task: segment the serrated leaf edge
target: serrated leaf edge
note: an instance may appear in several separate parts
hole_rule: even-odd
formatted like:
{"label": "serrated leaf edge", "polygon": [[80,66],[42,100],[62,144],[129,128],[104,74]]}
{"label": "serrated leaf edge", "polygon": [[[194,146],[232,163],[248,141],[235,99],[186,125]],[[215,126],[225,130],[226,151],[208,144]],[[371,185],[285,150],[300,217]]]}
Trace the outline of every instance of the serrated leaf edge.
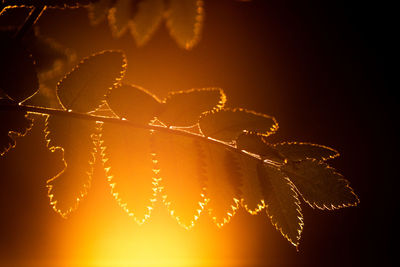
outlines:
{"label": "serrated leaf edge", "polygon": [[[278,150],[276,147],[278,145],[309,145],[311,146],[323,148],[331,151],[335,153],[334,155],[326,157],[321,157],[322,160],[325,161],[327,160],[336,158],[340,156],[340,153],[336,150],[330,147],[323,145],[316,144],[308,142],[303,142],[292,141],[288,142],[284,142],[271,144],[267,143],[269,145]],[[314,159],[312,158],[306,158],[309,159]],[[285,157],[286,159],[286,156]]]}
{"label": "serrated leaf edge", "polygon": [[68,166],[67,162],[65,161],[64,154],[64,148],[60,146],[50,146],[51,139],[47,136],[51,133],[48,128],[48,120],[51,115],[44,114],[45,118],[46,116],[45,123],[44,132],[44,136],[46,143],[46,147],[52,152],[59,150],[62,152],[62,160],[64,165],[64,169],[53,177],[46,181],[47,193],[50,203],[50,205],[54,211],[58,213],[62,218],[67,219],[70,213],[76,211],[82,199],[86,197],[90,188],[94,169],[95,160],[96,152],[95,145],[93,142],[93,148],[91,152],[92,158],[88,160],[89,165],[89,169],[86,173],[88,176],[88,182],[83,185],[83,189],[79,192],[79,196],[76,200],[75,204],[67,210],[63,212],[62,210],[57,207],[57,200],[54,200],[54,194],[52,193],[53,187],[50,183],[58,178],[61,174],[65,172]]}
{"label": "serrated leaf edge", "polygon": [[[77,64],[73,67],[73,69],[66,74],[64,76],[61,80],[57,82],[57,88],[56,92],[58,92],[58,88],[62,83],[65,79],[66,79],[76,70],[85,62],[91,58],[97,56],[110,52],[116,52],[121,53],[123,59],[123,63],[121,67],[122,69],[120,73],[119,77],[116,78],[114,83],[108,88],[108,92],[104,95],[104,97],[100,102],[98,106],[93,110],[86,113],[92,112],[96,112],[101,105],[105,103],[105,99],[112,89],[113,88],[120,83],[122,79],[126,73],[127,65],[127,59],[125,53],[121,50],[104,50],[99,52],[91,54],[90,56],[85,57]],[[62,103],[59,97],[58,93],[56,93],[57,99],[64,110],[68,110],[69,111]]]}

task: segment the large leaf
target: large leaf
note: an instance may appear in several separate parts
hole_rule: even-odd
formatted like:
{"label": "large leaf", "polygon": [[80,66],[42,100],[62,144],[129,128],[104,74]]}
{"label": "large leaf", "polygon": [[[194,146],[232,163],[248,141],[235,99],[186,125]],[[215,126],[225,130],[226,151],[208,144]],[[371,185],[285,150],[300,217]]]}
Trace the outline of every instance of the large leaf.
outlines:
{"label": "large leaf", "polygon": [[278,168],[265,164],[259,164],[257,169],[262,186],[267,213],[270,218],[272,223],[290,243],[296,246],[298,245],[302,230],[303,224],[303,218],[299,204],[298,196],[294,189],[293,185],[283,172],[281,172]]}
{"label": "large leaf", "polygon": [[148,41],[155,31],[162,20],[165,8],[164,0],[141,0],[137,5],[137,12],[133,18],[131,25],[131,32],[135,39],[138,46],[142,46]]}
{"label": "large leaf", "polygon": [[134,85],[124,84],[114,87],[110,94],[106,100],[108,104],[115,114],[121,118],[125,118],[132,122],[144,124],[148,124],[156,115],[161,108],[161,104],[157,97],[153,95],[144,89],[140,87]]}
{"label": "large leaf", "polygon": [[314,159],[310,159],[298,162],[290,162],[282,166],[281,170],[287,174],[298,190],[303,198],[311,207],[331,210],[351,206],[356,206],[360,201],[349,185],[348,181],[334,169],[324,163]]}
{"label": "large leaf", "polygon": [[52,151],[61,150],[63,153],[63,159],[65,167],[62,171],[47,181],[48,195],[50,199],[50,203],[54,210],[64,217],[66,217],[77,208],[80,202],[86,195],[91,183],[91,178],[93,170],[95,146],[90,135],[96,133],[96,122],[64,116],[57,116],[51,115],[46,120],[45,127],[46,139],[48,143],[48,148]]}
{"label": "large leaf", "polygon": [[10,100],[4,99],[0,99],[0,156],[2,156],[8,151],[16,145],[15,139],[13,138],[12,134],[19,136],[25,136],[27,132],[31,129],[32,125],[32,120],[27,117],[27,112],[21,111],[1,109],[1,105],[16,106],[17,104]]}
{"label": "large leaf", "polygon": [[281,153],[270,144],[265,142],[262,136],[256,134],[248,133],[243,133],[237,138],[236,143],[237,149],[244,150],[251,153],[259,155],[261,158],[266,159],[280,163],[284,163],[285,157]]}
{"label": "large leaf", "polygon": [[100,0],[94,3],[93,3],[88,6],[88,13],[89,19],[92,25],[96,25],[100,23],[107,18],[109,11],[109,10],[113,5],[115,1],[116,0]]}
{"label": "large leaf", "polygon": [[163,199],[171,215],[176,219],[179,224],[188,229],[194,226],[196,220],[198,219],[206,204],[205,193],[206,175],[204,153],[198,140],[189,137],[160,132],[155,132],[155,149],[160,170],[161,183],[163,190]]}
{"label": "large leaf", "polygon": [[200,38],[201,31],[203,26],[204,13],[203,6],[204,4],[202,0],[169,0],[169,6],[167,12],[167,26],[170,31],[171,35],[182,48],[189,49],[193,48],[197,43]]}
{"label": "large leaf", "polygon": [[194,89],[183,91],[169,93],[168,97],[164,101],[164,106],[162,112],[158,115],[158,119],[167,125],[178,126],[191,126],[197,123],[200,116],[203,112],[222,109],[226,101],[226,97],[221,88],[203,88],[201,89]]}
{"label": "large leaf", "polygon": [[278,129],[278,125],[275,119],[271,116],[242,109],[230,109],[224,108],[224,109],[208,112],[202,115],[199,121],[200,128],[203,134],[207,137],[211,137],[220,140],[229,142],[237,139],[239,135],[245,132],[254,133],[260,135],[267,136],[273,133]]}
{"label": "large leaf", "polygon": [[5,0],[4,3],[5,5],[16,6],[22,6],[39,7],[44,5],[48,7],[55,8],[75,8],[89,5],[91,3],[99,1],[97,0]]}
{"label": "large leaf", "polygon": [[335,150],[331,148],[324,146],[310,143],[298,142],[287,142],[275,144],[272,146],[289,160],[296,161],[303,160],[309,158],[321,160],[325,160],[334,158],[339,156],[339,153]]}
{"label": "large leaf", "polygon": [[1,33],[0,36],[0,91],[2,91],[15,101],[20,102],[30,97],[38,91],[39,84],[33,58],[20,41],[11,39],[8,33]]}
{"label": "large leaf", "polygon": [[65,109],[84,113],[92,111],[101,105],[103,100],[112,87],[123,77],[126,67],[126,60],[124,54],[118,51],[103,51],[103,52],[95,54],[82,60],[78,65],[59,82],[57,86],[57,94],[61,104]]}
{"label": "large leaf", "polygon": [[138,224],[142,224],[149,218],[155,202],[158,189],[158,169],[156,156],[154,152],[152,132],[149,130],[134,128],[128,125],[104,123],[102,128],[101,141],[103,162],[108,178],[112,194],[118,203]]}
{"label": "large leaf", "polygon": [[241,193],[240,189],[242,181],[241,180],[239,161],[235,154],[230,150],[221,144],[202,141],[201,143],[204,154],[204,159],[206,175],[207,178],[206,187],[207,198],[209,199],[208,206],[208,210],[211,217],[215,224],[220,227],[229,222],[236,212],[239,206]]}
{"label": "large leaf", "polygon": [[109,10],[108,17],[109,24],[111,28],[111,31],[114,37],[118,38],[122,36],[126,31],[129,27],[129,25],[134,13],[134,9],[136,5],[135,1],[129,0],[118,0],[113,7]]}

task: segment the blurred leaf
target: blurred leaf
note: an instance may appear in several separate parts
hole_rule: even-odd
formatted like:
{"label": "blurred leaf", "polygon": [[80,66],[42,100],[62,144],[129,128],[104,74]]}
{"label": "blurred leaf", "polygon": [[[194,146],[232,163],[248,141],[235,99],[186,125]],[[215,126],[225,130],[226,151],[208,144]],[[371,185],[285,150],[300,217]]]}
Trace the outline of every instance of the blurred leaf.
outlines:
{"label": "blurred leaf", "polygon": [[143,45],[148,41],[155,31],[162,20],[164,13],[165,7],[164,0],[141,0],[137,5],[137,11],[133,18],[131,26],[131,32],[137,43],[139,47]]}
{"label": "blurred leaf", "polygon": [[126,60],[124,54],[118,51],[103,51],[103,52],[95,54],[82,60],[78,65],[59,82],[57,86],[57,94],[61,104],[67,110],[71,110],[84,113],[92,111],[101,105],[105,97],[113,86],[117,84],[124,75],[126,67]]}
{"label": "blurred leaf", "polygon": [[113,196],[121,207],[139,224],[144,223],[150,216],[156,197],[158,189],[156,177],[156,171],[158,168],[155,162],[155,155],[153,149],[153,138],[151,130],[139,129],[124,125],[116,124],[104,123],[102,129],[101,137],[102,157],[104,165]]}
{"label": "blurred leaf", "polygon": [[[14,139],[11,135],[12,133],[18,136],[25,136],[27,132],[32,128],[33,122],[31,118],[27,118],[27,112],[11,110],[0,110],[0,156],[2,156],[11,149],[15,147],[16,143]],[[17,105],[17,103],[7,99],[0,98],[0,105]]]}
{"label": "blurred leaf", "polygon": [[148,124],[155,116],[160,108],[161,104],[159,100],[153,95],[144,89],[140,87],[133,85],[123,83],[122,85],[119,85],[113,88],[106,100],[108,104],[113,111],[117,115],[121,118],[125,118],[132,122],[143,124]]}
{"label": "blurred leaf", "polygon": [[221,88],[203,88],[201,89],[193,89],[185,91],[174,92],[170,93],[164,101],[164,106],[158,117],[158,119],[168,126],[190,126],[195,125],[198,121],[198,119],[203,112],[219,110],[223,107],[226,101],[226,97]]}
{"label": "blurred leaf", "polygon": [[267,159],[273,161],[283,163],[285,158],[281,153],[270,144],[266,143],[263,139],[263,136],[251,133],[244,133],[238,136],[236,141],[236,145],[238,149],[247,151],[258,155],[262,157],[263,159]]}
{"label": "blurred leaf", "polygon": [[33,58],[20,41],[11,39],[8,33],[1,32],[0,35],[0,91],[2,91],[15,101],[20,102],[30,97],[38,91],[39,84]]}
{"label": "blurred leaf", "polygon": [[279,126],[273,117],[267,115],[243,109],[229,109],[225,108],[223,109],[205,113],[200,118],[199,123],[201,131],[206,137],[210,137],[227,142],[235,140],[244,132],[254,133],[260,135],[267,136],[275,132]]}
{"label": "blurred leaf", "polygon": [[212,143],[202,140],[201,145],[204,152],[204,163],[207,180],[206,185],[206,195],[209,200],[208,205],[208,210],[211,217],[218,227],[220,227],[229,222],[236,212],[238,208],[241,194],[240,189],[242,183],[238,158],[222,144]]}
{"label": "blurred leaf", "polygon": [[195,45],[196,45],[200,38],[200,35],[203,25],[204,14],[203,7],[204,4],[202,0],[169,0],[169,6],[167,12],[167,26],[170,32],[171,36],[175,39],[179,46],[185,49],[191,49]]}
{"label": "blurred leaf", "polygon": [[93,3],[88,6],[88,16],[90,21],[92,25],[97,25],[107,18],[109,11],[110,7],[111,9],[112,7],[115,2],[115,0],[100,0],[94,3]]}
{"label": "blurred leaf", "polygon": [[75,8],[90,5],[88,4],[96,2],[99,0],[4,0],[4,5],[15,6],[22,6],[37,7],[45,5],[48,7],[53,8]]}
{"label": "blurred leaf", "polygon": [[155,149],[160,171],[159,175],[161,178],[161,185],[163,189],[163,199],[171,215],[176,219],[179,224],[188,229],[194,226],[195,221],[199,218],[200,214],[203,210],[206,203],[205,196],[206,175],[204,159],[204,153],[198,140],[190,137],[175,135],[169,133],[159,132],[155,132]]}
{"label": "blurred leaf", "polygon": [[96,133],[96,122],[64,116],[51,116],[47,117],[45,127],[46,139],[48,143],[47,147],[53,152],[60,149],[63,153],[63,159],[65,167],[62,171],[47,181],[48,195],[50,199],[50,203],[54,210],[64,217],[67,217],[72,211],[76,210],[80,202],[86,195],[91,183],[91,178],[93,170],[95,146],[90,135]]}
{"label": "blurred leaf", "polygon": [[135,7],[136,5],[135,1],[129,0],[118,0],[113,7],[109,10],[108,17],[109,24],[111,28],[111,31],[114,37],[118,38],[122,36],[126,31],[129,27],[130,22],[133,16]]}
{"label": "blurred leaf", "polygon": [[293,185],[287,177],[279,169],[267,164],[259,164],[257,169],[262,186],[267,213],[270,218],[272,223],[281,233],[287,240],[297,247],[301,235],[303,224],[303,218],[299,204],[298,196],[294,189]]}
{"label": "blurred leaf", "polygon": [[305,161],[291,162],[282,166],[281,170],[286,173],[298,190],[305,201],[313,208],[326,209],[331,210],[351,206],[355,206],[359,203],[359,199],[355,194],[350,186],[348,181],[334,169],[329,167],[327,164],[314,159],[303,160]]}
{"label": "blurred leaf", "polygon": [[289,160],[296,161],[305,160],[303,159],[311,158],[321,160],[325,160],[334,158],[339,156],[339,153],[335,150],[331,148],[324,146],[310,143],[296,142],[285,142],[283,143],[274,144],[273,147],[283,155]]}

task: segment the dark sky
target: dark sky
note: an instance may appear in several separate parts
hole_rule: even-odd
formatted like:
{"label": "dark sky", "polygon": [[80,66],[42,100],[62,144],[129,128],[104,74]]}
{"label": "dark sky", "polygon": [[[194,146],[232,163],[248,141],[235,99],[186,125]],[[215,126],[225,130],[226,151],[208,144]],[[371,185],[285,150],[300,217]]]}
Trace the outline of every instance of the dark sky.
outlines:
{"label": "dark sky", "polygon": [[[333,211],[318,211],[304,206],[305,227],[298,253],[276,233],[259,242],[259,246],[274,247],[273,265],[296,266],[337,266],[388,265],[393,251],[395,202],[395,181],[399,177],[394,171],[394,155],[398,146],[396,126],[394,84],[389,83],[393,63],[394,7],[386,3],[370,4],[366,1],[259,1],[243,2],[227,1],[206,1],[205,9],[206,15],[202,40],[191,52],[180,49],[170,37],[163,24],[146,46],[137,48],[132,37],[128,34],[117,40],[113,39],[106,23],[93,27],[89,26],[86,10],[62,11],[51,10],[45,13],[39,22],[42,34],[53,38],[76,51],[80,58],[103,49],[125,49],[128,56],[128,80],[164,98],[168,91],[210,86],[222,86],[228,97],[228,106],[243,107],[275,116],[280,124],[279,133],[272,137],[272,141],[306,141],[334,147],[341,153],[341,157],[332,161],[332,166],[338,169],[349,181],[361,200],[359,207]],[[49,212],[38,207],[46,202],[45,197],[38,197],[42,193],[29,188],[43,186],[40,175],[48,177],[52,167],[45,169],[51,157],[44,150],[39,153],[44,160],[37,166],[31,162],[37,146],[30,145],[1,160],[1,203],[2,217],[0,225],[2,239],[0,256],[22,257],[41,238],[36,229],[35,216],[50,217]],[[267,221],[268,230],[260,230],[260,238],[274,232]],[[21,244],[17,237],[23,234],[31,237]],[[12,172],[9,166],[21,166]],[[31,208],[28,212],[25,206],[28,201]],[[40,210],[40,215],[35,215],[35,209]],[[257,256],[262,259],[262,248]],[[42,245],[50,250],[52,245]]]}

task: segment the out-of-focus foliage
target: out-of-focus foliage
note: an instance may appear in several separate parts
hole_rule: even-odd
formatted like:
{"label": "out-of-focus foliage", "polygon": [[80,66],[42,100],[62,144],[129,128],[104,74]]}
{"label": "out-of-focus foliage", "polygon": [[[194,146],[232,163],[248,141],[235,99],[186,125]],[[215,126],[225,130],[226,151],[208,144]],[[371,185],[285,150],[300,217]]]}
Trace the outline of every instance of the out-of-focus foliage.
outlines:
{"label": "out-of-focus foliage", "polygon": [[151,37],[160,24],[164,19],[171,35],[180,47],[190,50],[197,44],[200,38],[204,19],[203,0],[172,0],[168,1],[160,0],[141,0],[137,1],[125,0],[101,0],[88,6],[89,12],[89,18],[94,26],[107,18],[113,35],[119,37],[129,31],[135,39],[138,46],[144,45]]}

